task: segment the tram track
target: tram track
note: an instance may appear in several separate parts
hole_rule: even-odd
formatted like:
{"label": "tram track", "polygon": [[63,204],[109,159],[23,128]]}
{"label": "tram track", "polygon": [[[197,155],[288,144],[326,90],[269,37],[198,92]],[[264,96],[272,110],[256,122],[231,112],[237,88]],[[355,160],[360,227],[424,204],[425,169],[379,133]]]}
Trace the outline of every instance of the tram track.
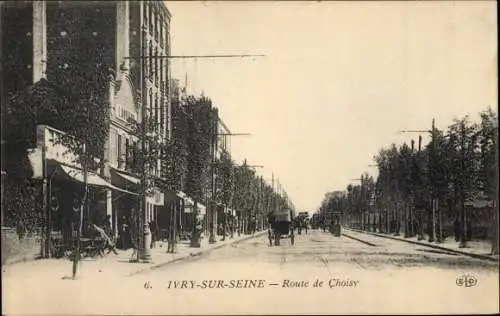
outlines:
{"label": "tram track", "polygon": [[341,235],[350,239],[355,240],[362,243],[372,247],[377,247],[380,246],[369,242],[352,236],[344,233],[341,234]]}

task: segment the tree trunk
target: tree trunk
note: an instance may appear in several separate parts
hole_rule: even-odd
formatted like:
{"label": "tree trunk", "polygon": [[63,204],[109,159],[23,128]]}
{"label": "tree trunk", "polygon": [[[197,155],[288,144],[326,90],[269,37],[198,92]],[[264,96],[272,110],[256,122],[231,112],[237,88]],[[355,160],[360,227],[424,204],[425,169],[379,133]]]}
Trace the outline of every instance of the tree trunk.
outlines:
{"label": "tree trunk", "polygon": [[400,236],[400,232],[401,216],[400,217],[401,208],[399,204],[399,202],[397,202],[395,206],[396,207],[395,218],[396,216],[395,225],[395,236]]}
{"label": "tree trunk", "polygon": [[407,204],[405,199],[403,202],[403,206],[402,210],[403,216],[404,234],[404,237],[407,238],[409,237],[409,222],[408,209]]}

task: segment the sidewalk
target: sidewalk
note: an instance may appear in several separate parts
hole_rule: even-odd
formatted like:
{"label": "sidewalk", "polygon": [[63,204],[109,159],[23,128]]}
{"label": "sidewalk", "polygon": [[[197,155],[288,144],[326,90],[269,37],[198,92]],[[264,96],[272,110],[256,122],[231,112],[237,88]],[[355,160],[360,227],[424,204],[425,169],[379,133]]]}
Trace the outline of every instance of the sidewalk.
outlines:
{"label": "sidewalk", "polygon": [[416,237],[411,237],[405,238],[402,236],[395,236],[391,234],[378,233],[349,228],[342,228],[346,231],[351,231],[381,237],[424,246],[437,249],[444,250],[476,258],[498,262],[500,256],[491,254],[491,244],[489,241],[479,240],[475,240],[467,242],[467,248],[459,248],[459,242],[456,242],[453,237],[449,237],[441,243],[432,242],[428,242],[428,237],[426,234],[424,240],[420,240]]}
{"label": "sidewalk", "polygon": [[[151,255],[152,259],[150,263],[133,263],[129,262],[133,252],[132,249],[126,251],[118,250],[118,255],[111,253],[103,258],[85,258],[79,262],[78,271],[78,278],[92,279],[93,278],[109,278],[131,276],[146,271],[155,269],[174,262],[184,260],[212,250],[253,238],[255,238],[267,232],[265,230],[260,232],[256,232],[254,236],[248,235],[234,236],[234,238],[226,237],[226,241],[221,241],[222,236],[218,236],[216,243],[210,244],[207,237],[202,238],[201,244],[201,248],[194,248],[189,246],[189,241],[182,241],[177,244],[176,254],[166,253],[167,248],[167,244],[158,242],[155,248],[151,249]],[[18,263],[2,267],[2,277],[9,278],[21,278],[25,280],[30,280],[44,278],[51,280],[65,278],[71,276],[72,268],[72,262],[67,259],[42,259],[38,260]]]}

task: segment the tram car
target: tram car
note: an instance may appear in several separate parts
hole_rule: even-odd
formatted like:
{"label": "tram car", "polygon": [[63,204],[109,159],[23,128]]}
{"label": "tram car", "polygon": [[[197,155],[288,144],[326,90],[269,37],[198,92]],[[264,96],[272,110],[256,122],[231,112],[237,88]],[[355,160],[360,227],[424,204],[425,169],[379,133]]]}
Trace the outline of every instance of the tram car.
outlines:
{"label": "tram car", "polygon": [[311,227],[312,229],[316,229],[320,228],[321,221],[320,214],[318,213],[314,213],[311,220]]}
{"label": "tram car", "polygon": [[300,234],[301,236],[302,230],[305,230],[306,235],[307,233],[307,232],[309,224],[309,213],[307,212],[299,212],[298,216],[295,219],[295,228],[297,228],[299,236]]}
{"label": "tram car", "polygon": [[273,246],[273,241],[275,246],[279,246],[282,238],[288,238],[293,246],[294,244],[294,224],[293,226],[294,212],[291,210],[285,210],[281,211],[276,211],[268,214],[268,219],[269,227],[268,231],[268,235],[270,246]]}

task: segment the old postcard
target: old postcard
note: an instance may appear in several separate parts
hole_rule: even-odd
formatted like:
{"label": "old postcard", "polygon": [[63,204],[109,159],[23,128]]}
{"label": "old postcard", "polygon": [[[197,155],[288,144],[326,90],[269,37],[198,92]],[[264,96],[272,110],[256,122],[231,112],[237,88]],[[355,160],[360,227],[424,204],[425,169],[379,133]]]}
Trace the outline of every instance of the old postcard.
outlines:
{"label": "old postcard", "polygon": [[478,314],[499,312],[497,18],[495,1],[105,1],[1,1],[1,46],[2,315],[112,315],[425,314]]}

